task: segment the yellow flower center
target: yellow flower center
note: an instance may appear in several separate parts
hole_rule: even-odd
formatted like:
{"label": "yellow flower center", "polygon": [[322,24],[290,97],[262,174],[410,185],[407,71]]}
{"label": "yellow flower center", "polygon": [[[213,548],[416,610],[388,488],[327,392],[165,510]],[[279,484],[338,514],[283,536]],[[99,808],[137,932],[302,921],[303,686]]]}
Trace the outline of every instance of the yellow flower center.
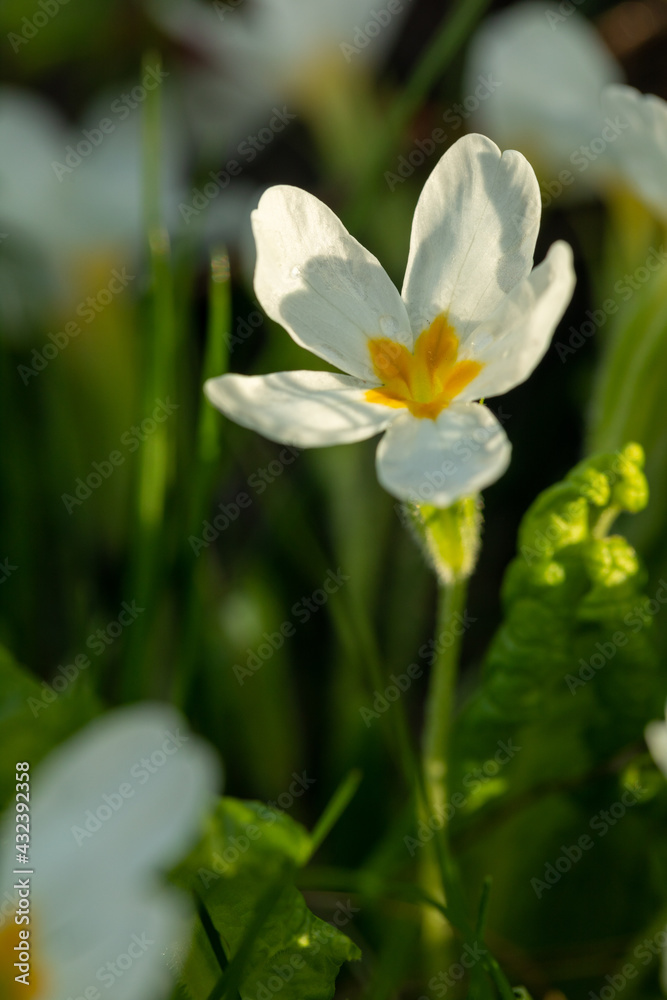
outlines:
{"label": "yellow flower center", "polygon": [[[4,925],[0,927],[0,980],[3,1000],[37,1000],[45,995],[46,987],[44,975],[35,952],[35,937],[32,918],[29,926],[16,924],[13,915],[6,919]],[[28,940],[19,936],[22,929],[30,931]],[[26,977],[25,966],[29,965],[29,971]],[[28,956],[28,962],[23,961]]]}
{"label": "yellow flower center", "polygon": [[370,402],[395,407],[406,407],[415,417],[435,419],[479,373],[484,365],[472,360],[457,361],[459,340],[444,314],[440,314],[418,337],[411,353],[406,347],[387,338],[376,338],[369,340],[369,348],[376,376],[383,382],[381,387],[366,391],[366,399]]}

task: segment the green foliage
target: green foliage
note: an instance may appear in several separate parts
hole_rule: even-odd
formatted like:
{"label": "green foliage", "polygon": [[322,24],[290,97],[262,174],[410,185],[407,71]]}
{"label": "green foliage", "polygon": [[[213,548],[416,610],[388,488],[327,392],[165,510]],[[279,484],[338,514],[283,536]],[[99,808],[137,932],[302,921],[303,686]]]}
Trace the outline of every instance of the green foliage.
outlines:
{"label": "green foliage", "polygon": [[194,892],[212,925],[208,930],[213,940],[198,926],[191,954],[183,972],[183,983],[194,1000],[207,999],[226,970],[225,989],[230,996],[233,983],[243,1000],[272,995],[277,981],[288,1000],[326,1000],[334,996],[335,980],[342,962],[360,959],[360,951],[338,928],[314,916],[294,884],[295,872],[307,862],[312,851],[311,837],[305,829],[289,817],[259,803],[223,798],[208,822],[204,839],[175,875],[179,883]]}
{"label": "green foliage", "polygon": [[92,719],[100,709],[84,678],[80,676],[65,685],[65,675],[57,675],[64,689],[60,694],[51,686],[37,681],[29,672],[17,665],[6,650],[0,646],[0,758],[8,765],[0,771],[0,812],[15,794],[14,772],[10,768],[11,762],[28,760],[33,768],[50,750]]}
{"label": "green foliage", "polygon": [[[635,551],[622,536],[607,534],[616,515],[640,511],[649,500],[641,448],[630,444],[621,451],[584,460],[560,483],[544,491],[527,511],[519,531],[517,556],[508,568],[503,585],[504,620],[488,649],[478,686],[459,716],[455,733],[452,789],[466,793],[466,804],[453,820],[454,841],[459,845],[466,881],[476,887],[486,875],[493,875],[489,926],[524,949],[588,946],[592,970],[613,966],[615,941],[628,940],[655,916],[658,899],[655,873],[661,862],[652,829],[664,811],[664,787],[644,753],[643,732],[648,720],[663,717],[667,680],[653,641],[653,618],[667,607],[667,593],[646,594],[646,573]],[[590,848],[564,857],[557,870],[553,864],[584,835]],[[567,990],[567,976],[555,959],[550,980]],[[612,821],[607,823],[604,812],[613,807]],[[632,910],[621,902],[632,897]]]}
{"label": "green foliage", "polygon": [[[578,718],[581,739],[575,771],[641,737],[646,720],[660,714],[666,687],[650,637],[653,605],[643,592],[647,577],[634,550],[621,536],[605,534],[618,513],[640,511],[649,500],[641,448],[630,444],[620,452],[597,456],[580,463],[563,481],[542,493],[526,513],[519,531],[518,554],[509,567],[503,585],[504,622],[492,642],[484,664],[480,686],[459,720],[459,746],[477,756],[481,745],[488,749],[511,729],[544,722],[546,717],[566,716],[570,732]],[[562,777],[569,769],[561,754],[548,770]]]}

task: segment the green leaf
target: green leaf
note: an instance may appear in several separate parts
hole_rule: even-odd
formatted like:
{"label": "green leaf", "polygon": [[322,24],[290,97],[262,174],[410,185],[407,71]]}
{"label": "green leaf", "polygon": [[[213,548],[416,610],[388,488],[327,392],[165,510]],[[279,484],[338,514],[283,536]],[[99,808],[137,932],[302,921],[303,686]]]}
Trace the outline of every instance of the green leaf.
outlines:
{"label": "green leaf", "polygon": [[54,686],[38,680],[26,670],[16,664],[8,651],[0,646],[0,757],[7,765],[0,770],[0,812],[15,793],[14,771],[9,768],[14,761],[28,761],[33,769],[50,750],[92,719],[99,711],[99,706],[89,688],[87,678],[82,674],[69,678],[60,672],[53,681],[62,691],[57,691]]}
{"label": "green leaf", "polygon": [[[601,969],[613,961],[611,943],[637,931],[655,911],[655,867],[651,849],[651,820],[644,792],[625,809],[622,823],[606,828],[594,822],[638,785],[637,767],[647,721],[662,717],[667,681],[653,637],[655,615],[664,612],[664,598],[645,592],[647,576],[640,559],[624,537],[608,534],[619,513],[640,511],[649,499],[640,447],[633,445],[588,459],[534,501],[520,525],[517,555],[508,568],[502,590],[504,617],[483,662],[479,685],[461,711],[454,730],[451,788],[465,799],[451,823],[452,839],[464,870],[464,881],[476,888],[486,875],[493,876],[488,928],[532,957],[550,947],[563,956],[553,967],[553,983],[584,992],[582,980],[572,986],[567,962],[583,947],[600,956]],[[544,873],[585,833],[595,848],[580,855],[575,873],[550,884]],[[585,899],[580,892],[583,884],[592,887]]]}
{"label": "green leaf", "polygon": [[[508,735],[508,728],[540,724],[563,717],[569,735],[575,734],[575,772],[642,736],[643,726],[659,709],[665,693],[650,635],[651,617],[643,589],[647,577],[634,550],[623,537],[606,534],[619,512],[636,512],[646,505],[648,497],[641,447],[631,444],[619,452],[596,456],[578,464],[564,480],[541,494],[526,513],[519,531],[518,554],[508,569],[503,586],[505,620],[493,641],[485,661],[480,687],[465,709],[459,724],[459,749],[476,756],[493,747],[494,739]],[[564,776],[570,769],[563,745],[540,777]]]}
{"label": "green leaf", "polygon": [[313,849],[310,834],[294,820],[261,803],[223,798],[208,823],[203,841],[176,873],[177,882],[195,892],[218,935],[229,966],[224,968],[202,927],[197,928],[191,953],[183,972],[183,984],[193,1000],[206,1000],[211,994],[253,1000],[273,994],[279,981],[285,1000],[329,1000],[335,993],[335,979],[343,962],[360,959],[360,951],[338,928],[314,916],[294,884],[295,872],[306,863]]}

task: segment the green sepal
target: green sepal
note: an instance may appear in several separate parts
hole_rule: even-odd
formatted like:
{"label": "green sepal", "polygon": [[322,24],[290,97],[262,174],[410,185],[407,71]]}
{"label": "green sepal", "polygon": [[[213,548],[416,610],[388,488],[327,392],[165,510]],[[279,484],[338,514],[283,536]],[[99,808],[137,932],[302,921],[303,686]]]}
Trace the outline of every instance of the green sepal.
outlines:
{"label": "green sepal", "polygon": [[427,560],[433,569],[441,585],[449,585],[468,578],[474,570],[478,558],[482,518],[480,498],[476,495],[461,499],[446,509],[426,504],[403,504],[404,519],[411,529]]}

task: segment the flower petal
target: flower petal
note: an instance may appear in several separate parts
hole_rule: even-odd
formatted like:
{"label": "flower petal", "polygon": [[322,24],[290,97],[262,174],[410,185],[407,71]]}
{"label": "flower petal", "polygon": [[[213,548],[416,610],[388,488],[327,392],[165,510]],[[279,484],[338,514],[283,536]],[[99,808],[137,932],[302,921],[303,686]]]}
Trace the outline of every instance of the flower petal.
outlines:
{"label": "flower petal", "polygon": [[413,341],[405,308],[397,290],[377,260],[350,235],[332,211],[315,197],[294,186],[275,186],[265,192],[251,218],[258,252],[254,286],[260,303],[270,317],[285,327],[297,343],[349,374],[376,382],[367,345],[368,338],[388,337],[411,347]]}
{"label": "flower petal", "polygon": [[508,295],[494,313],[473,332],[461,350],[461,358],[471,358],[483,363],[483,368],[477,377],[467,385],[458,398],[465,401],[503,394],[527,379],[545,354],[554,331],[570,301],[576,279],[573,267],[571,247],[566,243],[558,240],[550,249],[544,261]]}
{"label": "flower petal", "polygon": [[651,721],[645,728],[645,739],[652,757],[655,762],[663,773],[667,776],[667,724],[663,721]]}
{"label": "flower petal", "polygon": [[[82,995],[96,981],[99,968],[129,952],[138,959],[121,986],[108,981],[113,995],[133,1000],[155,994],[157,984],[167,989],[170,981],[163,953],[184,926],[191,908],[186,897],[159,881],[161,873],[180,859],[195,839],[203,813],[215,791],[219,771],[215,756],[205,743],[185,731],[184,718],[168,706],[144,703],[109,713],[84,728],[50,754],[35,771],[31,797],[31,863],[40,876],[34,879],[32,899],[39,965],[55,997]],[[2,858],[5,875],[12,870],[7,857]],[[133,933],[147,945],[133,944]]]}
{"label": "flower petal", "polygon": [[[184,718],[167,706],[143,703],[130,708],[114,711],[90,724],[49,755],[34,776],[32,811],[35,829],[31,843],[34,868],[41,870],[39,889],[65,907],[61,898],[74,871],[95,898],[95,885],[107,881],[114,885],[128,884],[178,860],[196,833],[198,820],[217,782],[217,766],[210,747],[184,731]],[[123,784],[127,792],[126,798],[117,791]]]}
{"label": "flower petal", "polygon": [[465,496],[472,495],[495,481],[506,471],[510,460],[511,446],[498,420],[488,408],[482,405],[456,403],[441,412],[437,420],[413,418],[410,414],[400,416],[390,427],[378,446],[376,457],[378,479],[385,489],[399,499],[445,507]]}
{"label": "flower petal", "polygon": [[631,87],[618,85],[607,87],[602,95],[603,110],[621,126],[625,126],[611,150],[611,154],[624,179],[639,197],[662,216],[667,218],[667,102],[653,94],[643,94]]}
{"label": "flower petal", "polygon": [[582,145],[588,146],[604,127],[600,107],[600,95],[604,86],[621,79],[621,70],[591,22],[571,8],[565,17],[554,4],[531,1],[510,6],[484,20],[474,36],[468,49],[464,74],[464,93],[478,99],[471,118],[473,128],[489,136],[502,147],[518,149],[528,157],[541,179],[549,185],[545,192],[553,191],[561,170],[567,170],[572,186],[559,184],[566,197],[572,190],[589,183],[601,160],[592,163],[578,155],[577,170],[573,172],[573,160]]}
{"label": "flower petal", "polygon": [[438,314],[445,313],[461,339],[491,313],[510,290],[529,273],[541,215],[540,191],[533,169],[521,154],[511,150],[502,153],[492,141],[480,134],[462,137],[445,153],[426,182],[415,211],[403,293],[415,336],[427,328]]}
{"label": "flower petal", "polygon": [[369,403],[364,396],[377,382],[371,384],[337,373],[310,371],[289,371],[259,376],[226,375],[208,380],[204,388],[208,399],[227,416],[243,426],[255,430],[271,440],[303,448],[358,442],[379,433],[395,419],[399,411],[385,405]]}
{"label": "flower petal", "polygon": [[[75,920],[64,923],[49,935],[37,954],[48,963],[48,956],[54,956],[44,971],[49,980],[50,997],[84,997],[92,984],[104,982],[105,996],[113,1000],[144,1000],[170,996],[175,981],[164,953],[179,941],[181,950],[186,947],[192,932],[192,907],[186,897],[169,889],[160,889],[149,892],[142,885],[139,892],[115,900],[107,893],[95,899],[86,894],[86,905],[77,914]],[[68,891],[76,896],[84,895],[84,888],[73,872]],[[123,969],[122,976],[111,976],[108,964]],[[37,912],[35,934],[39,934],[39,916]],[[105,973],[101,980],[98,974],[102,968]],[[116,965],[121,957],[121,966]]]}

